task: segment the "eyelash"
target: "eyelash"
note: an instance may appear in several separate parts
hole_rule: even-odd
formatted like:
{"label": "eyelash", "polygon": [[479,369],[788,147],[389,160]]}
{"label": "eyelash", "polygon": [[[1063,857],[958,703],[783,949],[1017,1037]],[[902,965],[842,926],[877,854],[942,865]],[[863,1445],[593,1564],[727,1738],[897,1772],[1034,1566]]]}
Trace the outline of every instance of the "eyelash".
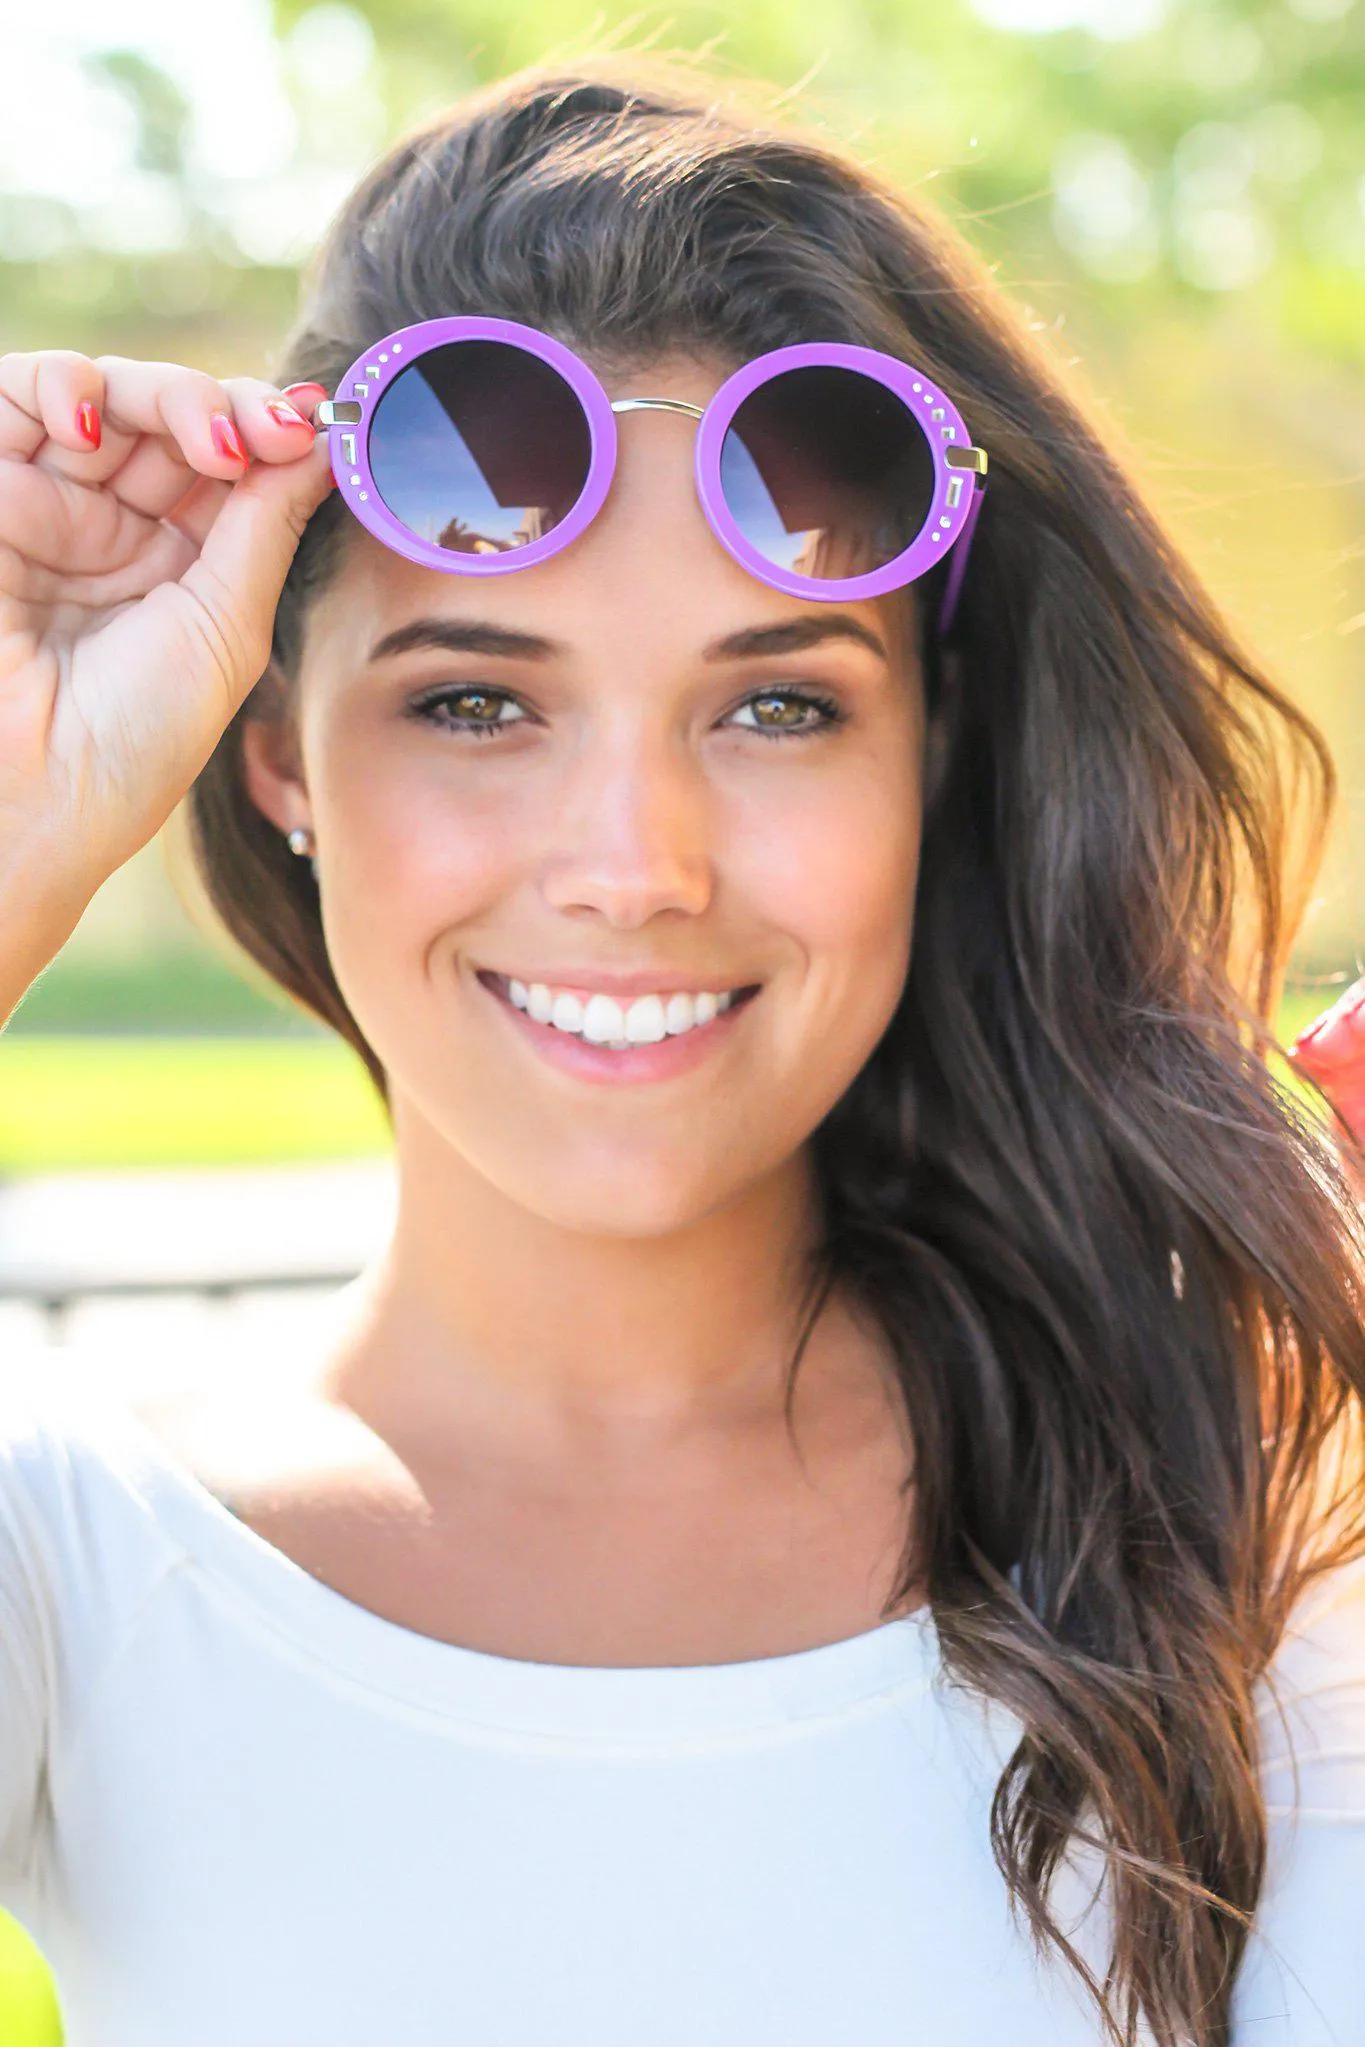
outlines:
{"label": "eyelash", "polygon": [[[847,715],[835,699],[808,689],[772,688],[756,691],[734,708],[736,712],[761,702],[778,700],[803,706],[819,714],[818,722],[796,727],[765,727],[755,723],[737,728],[769,740],[808,739],[844,724]],[[495,704],[518,703],[510,691],[472,685],[461,688],[446,688],[415,703],[413,714],[446,730],[481,739],[491,738],[527,720],[523,717],[506,721],[461,721],[437,715],[445,707],[466,697],[480,697]]]}

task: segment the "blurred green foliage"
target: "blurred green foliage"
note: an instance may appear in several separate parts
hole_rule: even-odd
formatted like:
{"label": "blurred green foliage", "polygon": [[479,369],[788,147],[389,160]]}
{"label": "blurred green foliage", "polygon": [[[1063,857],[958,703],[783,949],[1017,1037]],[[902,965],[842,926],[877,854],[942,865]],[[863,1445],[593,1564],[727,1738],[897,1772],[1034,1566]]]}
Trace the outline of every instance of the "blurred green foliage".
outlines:
{"label": "blurred green foliage", "polygon": [[[1100,327],[1175,305],[1195,320],[1216,314],[1234,293],[1240,315],[1280,342],[1354,369],[1365,360],[1365,123],[1365,7],[1345,0],[1094,0],[1068,8],[1062,0],[854,0],[836,16],[806,0],[753,0],[738,11],[697,4],[621,19],[561,0],[528,0],[514,11],[488,0],[363,0],[353,5],[277,0],[281,84],[293,103],[297,136],[288,168],[354,172],[392,134],[470,87],[544,55],[573,56],[601,43],[711,51],[719,79],[755,72],[796,110],[850,139],[891,174],[934,184],[933,196],[1001,265],[1005,282],[1063,293],[1079,285]],[[3,196],[4,325],[20,343],[49,332],[64,305],[71,326],[107,337],[115,326],[182,325],[205,341],[226,312],[230,346],[244,327],[267,344],[292,296],[292,264],[263,265],[251,235],[234,240],[232,194],[195,172],[186,91],[144,53],[114,46],[90,55],[90,69],[132,109],[138,167],[179,187],[179,247],[86,251],[79,206],[15,192]],[[1007,30],[999,22],[1066,18],[1077,22],[1046,33]]]}

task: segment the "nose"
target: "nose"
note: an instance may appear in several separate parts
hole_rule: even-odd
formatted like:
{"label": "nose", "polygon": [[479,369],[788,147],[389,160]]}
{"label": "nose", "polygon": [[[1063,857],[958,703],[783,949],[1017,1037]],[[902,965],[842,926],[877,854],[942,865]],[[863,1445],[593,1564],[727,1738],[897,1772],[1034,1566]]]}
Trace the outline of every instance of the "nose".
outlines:
{"label": "nose", "polygon": [[560,802],[541,884],[544,896],[553,909],[623,930],[639,929],[661,915],[699,916],[712,900],[714,885],[707,798],[699,766],[668,735],[634,732],[602,737],[584,748]]}

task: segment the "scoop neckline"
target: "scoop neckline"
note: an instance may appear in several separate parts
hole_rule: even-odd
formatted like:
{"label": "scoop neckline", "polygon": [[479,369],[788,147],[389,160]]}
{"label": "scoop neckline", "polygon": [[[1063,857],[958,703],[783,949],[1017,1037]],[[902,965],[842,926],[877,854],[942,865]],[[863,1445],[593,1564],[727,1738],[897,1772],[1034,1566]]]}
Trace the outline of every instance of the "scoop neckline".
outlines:
{"label": "scoop neckline", "polygon": [[675,1665],[584,1665],[518,1659],[430,1636],[389,1619],[326,1584],[233,1513],[130,1405],[106,1395],[100,1404],[133,1454],[138,1490],[159,1524],[210,1585],[269,1634],[275,1653],[388,1703],[495,1738],[500,1736],[650,1750],[811,1731],[821,1723],[879,1710],[929,1686],[937,1663],[937,1637],[929,1604],[852,1636],[812,1647],[738,1661]]}

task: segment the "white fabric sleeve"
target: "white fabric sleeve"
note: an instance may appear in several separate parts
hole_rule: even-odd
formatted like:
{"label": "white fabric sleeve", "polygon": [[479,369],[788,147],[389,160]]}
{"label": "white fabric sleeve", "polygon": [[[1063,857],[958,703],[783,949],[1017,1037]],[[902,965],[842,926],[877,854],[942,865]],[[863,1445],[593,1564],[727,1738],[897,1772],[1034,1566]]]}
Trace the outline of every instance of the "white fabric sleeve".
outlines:
{"label": "white fabric sleeve", "polygon": [[1266,1882],[1233,1994],[1233,2047],[1365,2047],[1365,1560],[1340,1567],[1306,1591],[1273,1661],[1271,1679],[1261,1692],[1262,1781],[1268,1809],[1269,1849]]}
{"label": "white fabric sleeve", "polygon": [[29,1481],[34,1465],[41,1467],[48,1456],[25,1376],[8,1367],[0,1371],[0,1894],[7,1894],[26,1877],[37,1840],[45,1789],[45,1766],[55,1675],[51,1568]]}

